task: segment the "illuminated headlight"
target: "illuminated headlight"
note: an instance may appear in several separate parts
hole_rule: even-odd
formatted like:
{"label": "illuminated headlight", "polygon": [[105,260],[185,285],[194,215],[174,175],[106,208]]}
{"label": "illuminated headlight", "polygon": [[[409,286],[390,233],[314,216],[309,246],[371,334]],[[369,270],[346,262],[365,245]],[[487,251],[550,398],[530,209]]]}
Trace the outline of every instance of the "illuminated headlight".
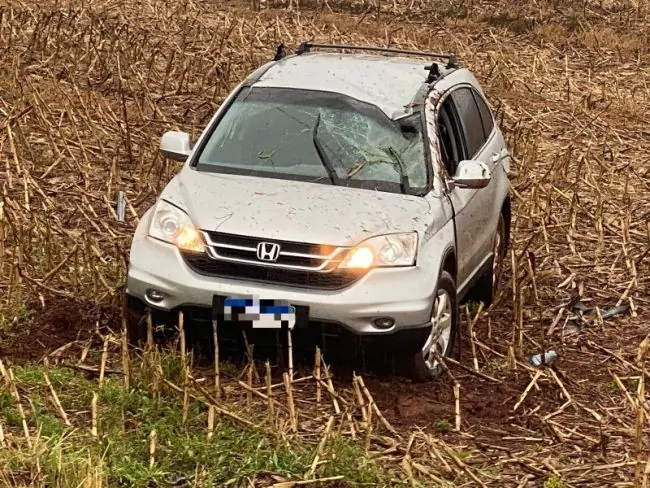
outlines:
{"label": "illuminated headlight", "polygon": [[349,253],[345,259],[339,266],[339,268],[350,269],[368,269],[374,267],[388,267],[411,266],[415,264],[417,253],[418,237],[416,232],[392,234],[377,236],[368,239],[357,246]]}
{"label": "illuminated headlight", "polygon": [[178,208],[161,199],[156,206],[149,230],[149,235],[154,238],[167,242],[176,246],[180,249],[187,251],[201,253],[205,251],[205,247],[202,236],[196,228],[187,214]]}

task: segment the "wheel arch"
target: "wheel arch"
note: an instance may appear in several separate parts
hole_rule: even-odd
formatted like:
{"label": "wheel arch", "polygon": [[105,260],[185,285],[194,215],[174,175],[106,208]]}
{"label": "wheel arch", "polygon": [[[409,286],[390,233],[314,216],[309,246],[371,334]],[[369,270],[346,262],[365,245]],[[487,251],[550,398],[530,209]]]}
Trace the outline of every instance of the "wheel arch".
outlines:
{"label": "wheel arch", "polygon": [[458,275],[457,260],[455,250],[452,248],[448,248],[443,255],[443,258],[441,262],[440,275],[444,271],[448,271],[456,283],[457,281],[457,273]]}

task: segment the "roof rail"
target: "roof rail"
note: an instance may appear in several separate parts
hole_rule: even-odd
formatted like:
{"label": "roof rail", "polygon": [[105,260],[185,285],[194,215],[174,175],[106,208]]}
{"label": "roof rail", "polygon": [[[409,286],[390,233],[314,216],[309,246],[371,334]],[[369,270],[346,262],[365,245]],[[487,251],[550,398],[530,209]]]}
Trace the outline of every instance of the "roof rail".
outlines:
{"label": "roof rail", "polygon": [[282,42],[277,46],[276,51],[276,53],[273,60],[278,61],[282,59],[287,56],[287,51],[285,46]]}
{"label": "roof rail", "polygon": [[429,57],[447,59],[447,68],[456,68],[458,67],[456,54],[450,54],[426,52],[420,51],[378,47],[349,45],[312,43],[304,40],[299,46],[296,52],[298,55],[309,52],[314,48],[345,49],[354,50],[383,52],[399,54],[415,55]]}

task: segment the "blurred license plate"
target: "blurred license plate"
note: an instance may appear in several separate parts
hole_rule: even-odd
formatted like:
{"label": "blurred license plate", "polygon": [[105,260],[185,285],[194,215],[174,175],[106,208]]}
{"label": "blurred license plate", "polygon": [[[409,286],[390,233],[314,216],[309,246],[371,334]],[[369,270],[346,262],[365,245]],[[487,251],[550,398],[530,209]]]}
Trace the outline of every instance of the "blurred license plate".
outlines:
{"label": "blurred license plate", "polygon": [[254,328],[267,329],[278,329],[286,327],[293,329],[296,323],[296,308],[284,300],[262,299],[255,297],[224,297],[226,298],[216,299],[216,313],[218,320],[245,325],[249,325]]}

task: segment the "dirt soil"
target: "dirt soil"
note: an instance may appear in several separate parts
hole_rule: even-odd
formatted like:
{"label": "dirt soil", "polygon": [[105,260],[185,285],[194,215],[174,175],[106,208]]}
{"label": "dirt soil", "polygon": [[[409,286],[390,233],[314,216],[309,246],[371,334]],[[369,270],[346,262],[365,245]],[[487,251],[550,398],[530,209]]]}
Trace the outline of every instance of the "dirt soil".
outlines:
{"label": "dirt soil", "polygon": [[40,360],[62,347],[75,341],[84,341],[90,339],[96,330],[103,331],[109,330],[120,331],[119,310],[114,305],[108,304],[95,305],[88,301],[57,297],[52,297],[42,302],[34,302],[29,305],[30,317],[28,324],[20,324],[3,333],[0,337],[0,357],[7,360],[12,364],[22,364]]}

